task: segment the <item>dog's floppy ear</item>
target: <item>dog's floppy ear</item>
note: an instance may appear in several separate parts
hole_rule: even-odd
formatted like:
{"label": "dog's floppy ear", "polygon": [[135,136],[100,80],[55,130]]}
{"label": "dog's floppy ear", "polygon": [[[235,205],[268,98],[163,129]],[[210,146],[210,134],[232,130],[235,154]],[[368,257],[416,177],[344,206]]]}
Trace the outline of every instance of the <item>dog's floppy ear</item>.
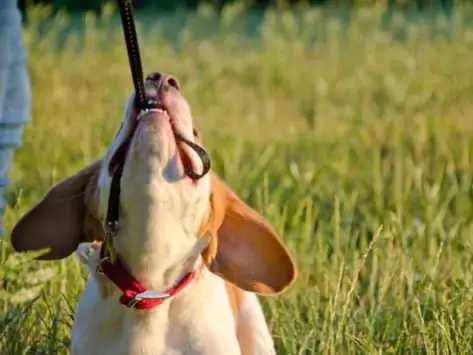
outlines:
{"label": "dog's floppy ear", "polygon": [[95,161],[74,175],[60,182],[48,191],[44,198],[22,217],[13,228],[11,235],[11,242],[14,249],[19,252],[36,251],[44,249],[50,249],[47,253],[37,258],[44,260],[55,260],[67,257],[76,249],[79,243],[86,240],[84,229],[84,222],[87,216],[90,200],[96,187],[101,161]]}
{"label": "dog's floppy ear", "polygon": [[297,274],[296,266],[290,255],[288,250],[278,237],[271,225],[258,213],[242,201],[230,190],[224,184],[215,174],[211,172],[212,185],[211,208],[210,218],[214,226],[218,226],[216,239],[217,251],[215,256],[210,264],[210,270],[241,289],[265,295],[272,295],[280,293],[290,286],[296,278]]}

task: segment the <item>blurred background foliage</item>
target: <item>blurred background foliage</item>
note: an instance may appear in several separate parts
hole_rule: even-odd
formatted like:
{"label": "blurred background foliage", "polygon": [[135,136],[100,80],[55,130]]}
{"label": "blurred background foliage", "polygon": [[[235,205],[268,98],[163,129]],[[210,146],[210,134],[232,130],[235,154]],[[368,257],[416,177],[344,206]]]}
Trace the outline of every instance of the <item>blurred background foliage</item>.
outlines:
{"label": "blurred background foliage", "polygon": [[[165,11],[188,10],[194,10],[202,5],[210,5],[221,10],[227,5],[238,3],[243,3],[247,8],[255,10],[263,10],[269,8],[279,7],[284,8],[302,6],[327,6],[344,7],[348,8],[380,5],[385,6],[388,11],[392,9],[398,9],[420,11],[429,11],[433,9],[437,11],[450,12],[454,6],[468,3],[468,0],[132,0],[136,10],[158,10]],[[68,12],[99,11],[109,0],[19,0],[22,11],[30,5],[49,5],[56,10],[64,10]]]}
{"label": "blurred background foliage", "polygon": [[[137,13],[137,21],[144,71],[169,70],[180,79],[212,159],[213,168],[236,192],[274,225],[295,255],[299,269],[298,284],[280,297],[261,298],[279,354],[473,354],[473,118],[473,8],[465,1],[349,1],[333,0],[305,2],[264,1],[218,2],[133,0]],[[6,231],[57,181],[72,174],[104,152],[120,124],[124,100],[131,89],[130,72],[114,0],[106,6],[102,0],[53,0],[29,7],[24,36],[33,91],[33,122],[27,127],[24,144],[16,156],[5,219]],[[11,245],[0,241],[0,355],[68,354],[73,313],[87,276],[76,257],[52,263],[31,262],[11,252]]]}

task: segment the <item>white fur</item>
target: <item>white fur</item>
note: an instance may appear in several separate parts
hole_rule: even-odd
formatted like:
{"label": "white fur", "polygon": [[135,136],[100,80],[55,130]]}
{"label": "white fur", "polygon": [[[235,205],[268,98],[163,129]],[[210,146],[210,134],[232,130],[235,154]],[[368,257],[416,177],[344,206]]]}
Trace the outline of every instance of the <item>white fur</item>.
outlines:
{"label": "white fur", "polygon": [[244,297],[241,304],[241,308],[238,315],[240,324],[238,331],[238,335],[242,344],[241,346],[242,354],[263,355],[271,355],[276,354],[272,337],[268,329],[262,309],[256,295],[249,292],[244,292]]}
{"label": "white fur", "polygon": [[[145,311],[129,309],[119,304],[120,291],[103,276],[96,273],[95,268],[98,258],[98,245],[81,244],[77,251],[81,260],[89,266],[91,275],[76,310],[72,334],[72,355],[142,355],[207,354],[211,355],[264,354],[274,354],[273,343],[257,298],[254,294],[246,293],[239,321],[249,335],[250,352],[240,349],[235,320],[232,313],[224,281],[204,268],[197,279],[191,282],[182,292],[155,308]],[[200,255],[208,242],[195,234],[207,213],[210,190],[210,179],[206,176],[195,186],[184,180],[177,181],[179,173],[175,149],[168,126],[157,120],[153,112],[142,116],[127,157],[121,184],[121,197],[119,234],[115,242],[115,249],[133,276],[149,289],[163,291],[176,284],[178,280],[201,263]],[[124,138],[129,124],[126,113],[123,128],[113,142],[104,160],[98,183],[99,191],[99,210],[102,220],[106,214],[111,180],[107,171],[109,159]],[[192,138],[192,123],[190,111],[186,103],[179,100],[177,112],[179,120],[188,139]],[[101,296],[100,289],[105,285],[113,292],[105,298]]]}
{"label": "white fur", "polygon": [[224,284],[219,278],[204,270],[201,276],[176,297],[151,310],[145,311],[128,310],[118,303],[119,292],[114,292],[110,298],[104,301],[100,298],[98,280],[91,276],[77,309],[73,333],[72,354],[108,355],[145,354],[154,355],[163,354],[241,354],[235,332],[235,321],[230,309]]}

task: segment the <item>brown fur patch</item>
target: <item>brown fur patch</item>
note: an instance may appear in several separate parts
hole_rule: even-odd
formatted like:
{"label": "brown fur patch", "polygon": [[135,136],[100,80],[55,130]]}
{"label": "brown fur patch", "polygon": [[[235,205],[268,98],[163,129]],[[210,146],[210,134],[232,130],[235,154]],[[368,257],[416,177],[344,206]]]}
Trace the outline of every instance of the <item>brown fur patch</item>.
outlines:
{"label": "brown fur patch", "polygon": [[238,325],[238,314],[240,310],[241,305],[241,301],[243,294],[242,295],[242,290],[237,288],[237,287],[228,282],[225,282],[225,285],[226,289],[229,299],[230,306],[237,325]]}
{"label": "brown fur patch", "polygon": [[206,264],[212,272],[244,290],[266,295],[277,294],[283,291],[293,283],[297,276],[296,267],[289,252],[272,227],[261,215],[243,202],[219,179],[215,173],[210,172],[212,190],[210,200],[210,210],[208,219],[202,227],[201,231],[210,235],[211,241],[209,248],[202,253]]}
{"label": "brown fur patch", "polygon": [[97,182],[97,177],[100,169],[101,161],[98,159],[74,175],[60,182],[50,189],[43,199],[22,217],[13,228],[11,235],[12,245],[17,252],[38,250],[50,248],[50,251],[39,259],[47,260],[62,259],[74,252],[80,242],[87,240],[84,231],[84,224],[87,211],[85,193],[89,186],[94,186]]}
{"label": "brown fur patch", "polygon": [[204,262],[209,267],[217,255],[218,245],[218,230],[223,223],[225,215],[225,205],[226,201],[223,194],[218,189],[218,185],[213,182],[218,178],[212,171],[210,174],[212,190],[210,196],[208,217],[205,223],[200,227],[199,235],[209,235],[209,246],[203,251],[202,255]]}

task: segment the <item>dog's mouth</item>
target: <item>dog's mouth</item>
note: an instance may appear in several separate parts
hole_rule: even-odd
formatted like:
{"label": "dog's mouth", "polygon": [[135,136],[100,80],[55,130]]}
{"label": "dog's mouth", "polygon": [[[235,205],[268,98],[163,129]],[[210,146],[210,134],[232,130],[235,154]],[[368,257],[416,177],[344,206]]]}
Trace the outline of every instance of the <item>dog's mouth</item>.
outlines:
{"label": "dog's mouth", "polygon": [[[178,124],[178,121],[169,110],[168,111],[163,103],[155,101],[153,107],[149,109],[139,111],[135,102],[133,106],[134,108],[130,115],[128,128],[126,136],[113,154],[109,162],[108,170],[110,175],[114,175],[117,170],[124,162],[141,118],[152,111],[152,113],[161,116],[157,119],[163,119],[168,120],[172,130],[180,163],[182,167],[183,174],[183,178],[187,177],[196,180],[205,175],[208,170],[208,156],[204,149],[193,142],[186,138],[184,133]],[[199,157],[202,164],[201,169],[198,169],[199,163]],[[194,128],[194,137],[198,133]],[[197,170],[202,170],[201,174],[196,173]]]}

